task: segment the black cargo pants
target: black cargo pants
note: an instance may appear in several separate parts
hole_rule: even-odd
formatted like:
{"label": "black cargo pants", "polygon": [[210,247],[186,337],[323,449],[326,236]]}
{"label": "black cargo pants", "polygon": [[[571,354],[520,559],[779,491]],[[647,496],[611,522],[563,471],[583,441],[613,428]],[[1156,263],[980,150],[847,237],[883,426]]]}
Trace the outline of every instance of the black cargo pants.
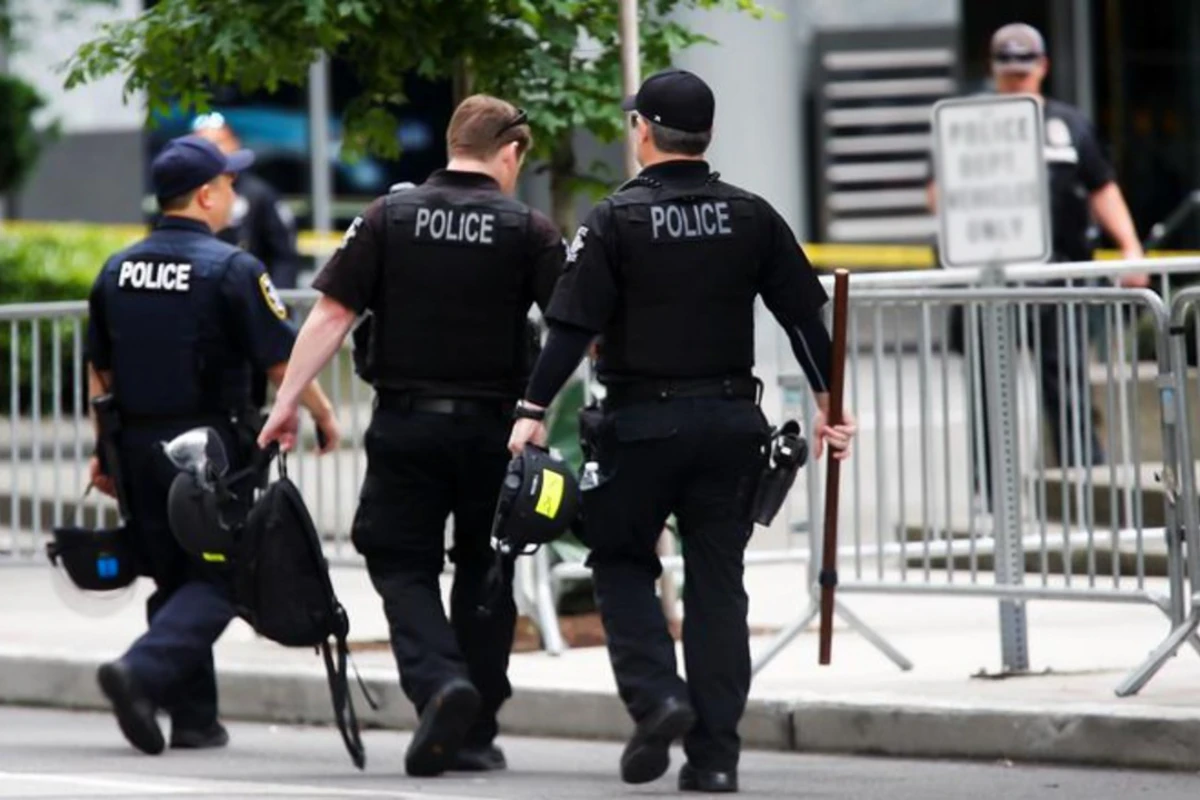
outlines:
{"label": "black cargo pants", "polygon": [[[489,744],[498,732],[496,713],[512,693],[507,672],[517,613],[511,592],[502,592],[486,617],[476,610],[487,598],[487,575],[495,560],[489,537],[497,499],[509,457],[507,445],[512,419],[498,403],[494,413],[440,413],[394,408],[385,402],[377,407],[365,437],[368,466],[351,535],[358,551],[364,555],[371,579],[382,599],[403,689],[420,714],[431,697],[451,678],[468,678],[483,697],[478,718],[465,743],[472,746]],[[455,565],[449,620],[442,602],[439,578],[444,568],[446,520],[454,515],[452,558]]]}
{"label": "black cargo pants", "polygon": [[[746,704],[751,676],[747,622],[748,600],[743,584],[743,555],[751,533],[750,506],[766,457],[769,426],[753,400],[714,398],[671,399],[627,406],[605,414],[595,441],[602,482],[583,494],[583,537],[591,550],[589,562],[620,696],[636,721],[650,714],[669,696],[691,702],[698,721],[683,743],[689,762],[700,769],[731,770],[737,766],[741,746],[737,728]],[[662,570],[654,548],[665,521],[674,512],[678,521],[685,565],[683,643],[687,683],[678,676],[675,649],[654,585]]]}

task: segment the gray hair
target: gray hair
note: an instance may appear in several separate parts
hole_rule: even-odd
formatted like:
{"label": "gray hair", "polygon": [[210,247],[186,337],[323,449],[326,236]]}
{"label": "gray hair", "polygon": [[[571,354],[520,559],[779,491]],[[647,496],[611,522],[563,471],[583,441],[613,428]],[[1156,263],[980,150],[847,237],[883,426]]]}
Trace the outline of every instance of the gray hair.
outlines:
{"label": "gray hair", "polygon": [[698,133],[688,132],[666,127],[660,124],[646,120],[650,128],[651,138],[656,148],[663,153],[690,156],[696,156],[703,155],[711,143],[712,131],[707,131]]}

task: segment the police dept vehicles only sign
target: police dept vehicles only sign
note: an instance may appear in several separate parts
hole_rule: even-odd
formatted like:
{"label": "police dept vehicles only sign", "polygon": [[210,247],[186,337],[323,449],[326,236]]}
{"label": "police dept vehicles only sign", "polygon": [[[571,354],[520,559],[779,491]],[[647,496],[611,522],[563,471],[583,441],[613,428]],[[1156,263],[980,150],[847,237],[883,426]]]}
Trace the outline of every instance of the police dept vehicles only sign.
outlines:
{"label": "police dept vehicles only sign", "polygon": [[962,98],[940,101],[932,108],[940,259],[947,268],[1046,261],[1051,253],[1048,187],[1044,150],[1042,105],[1030,95]]}

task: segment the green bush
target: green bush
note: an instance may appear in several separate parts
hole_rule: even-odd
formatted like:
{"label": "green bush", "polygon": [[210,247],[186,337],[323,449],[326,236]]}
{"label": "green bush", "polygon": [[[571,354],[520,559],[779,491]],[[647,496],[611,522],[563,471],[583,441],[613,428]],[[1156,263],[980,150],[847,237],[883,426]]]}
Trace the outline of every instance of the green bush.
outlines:
{"label": "green bush", "polygon": [[[129,235],[79,226],[64,225],[0,233],[0,314],[7,305],[63,301],[85,301],[104,260],[131,242]],[[80,382],[81,397],[86,397],[85,372],[74,375],[75,333],[74,314],[59,320],[23,320],[16,323],[17,334],[18,401],[21,415],[30,415],[33,403],[34,339],[35,328],[38,338],[38,402],[42,414],[53,413],[55,372],[53,355],[55,338],[60,344],[61,410],[68,411],[73,407],[76,384]],[[0,315],[0,414],[12,414],[13,321]],[[79,334],[81,346],[87,329],[81,322]]]}

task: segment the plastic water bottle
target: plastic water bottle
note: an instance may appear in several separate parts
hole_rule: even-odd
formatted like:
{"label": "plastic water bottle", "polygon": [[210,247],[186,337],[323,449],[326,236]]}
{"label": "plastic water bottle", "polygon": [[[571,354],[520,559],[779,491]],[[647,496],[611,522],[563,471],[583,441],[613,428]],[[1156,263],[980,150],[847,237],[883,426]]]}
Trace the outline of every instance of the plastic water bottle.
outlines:
{"label": "plastic water bottle", "polygon": [[580,487],[581,491],[587,491],[596,488],[599,484],[600,480],[598,463],[594,461],[589,461],[584,466],[583,474],[580,480]]}

